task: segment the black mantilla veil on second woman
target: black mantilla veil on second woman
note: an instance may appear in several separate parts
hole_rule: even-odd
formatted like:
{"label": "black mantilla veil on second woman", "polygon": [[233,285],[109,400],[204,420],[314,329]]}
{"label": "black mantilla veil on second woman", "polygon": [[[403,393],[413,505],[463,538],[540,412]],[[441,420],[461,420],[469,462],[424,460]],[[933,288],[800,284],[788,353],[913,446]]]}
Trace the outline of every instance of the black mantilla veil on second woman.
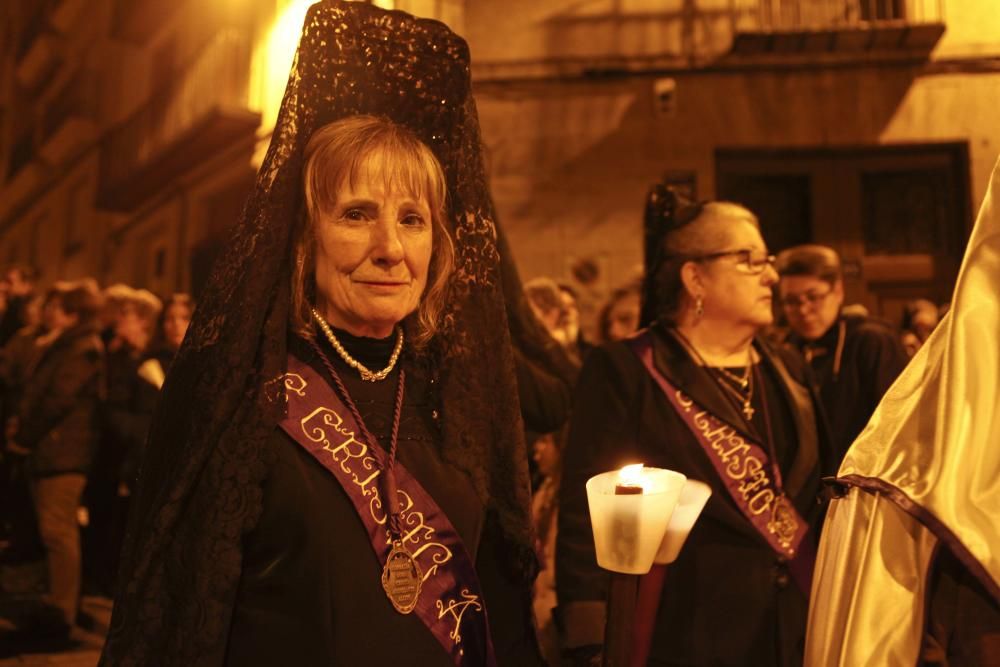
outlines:
{"label": "black mantilla veil on second woman", "polygon": [[227,631],[241,572],[241,539],[253,528],[261,513],[262,484],[270,464],[266,442],[285,413],[284,388],[295,224],[302,214],[303,150],[314,130],[340,118],[364,113],[384,117],[410,129],[430,148],[442,166],[447,184],[448,220],[455,246],[455,268],[440,330],[420,354],[433,373],[442,412],[442,457],[468,474],[483,505],[500,527],[512,578],[530,581],[537,569],[530,531],[530,496],[509,329],[519,332],[519,344],[542,355],[545,349],[519,300],[506,305],[503,286],[520,288],[507,254],[503,256],[484,170],[476,108],[471,92],[468,45],[441,23],[354,2],[322,2],[310,7],[269,149],[231,241],[212,274],[166,384],[150,436],[141,481],[134,499],[115,611],[101,664],[220,664],[225,657]]}
{"label": "black mantilla veil on second woman", "polygon": [[663,299],[661,294],[658,276],[664,263],[668,259],[665,255],[665,237],[671,230],[679,228],[692,221],[699,215],[703,207],[703,203],[690,201],[668,185],[657,183],[652,187],[647,195],[643,226],[644,267],[640,321],[640,328],[647,328],[659,317]]}

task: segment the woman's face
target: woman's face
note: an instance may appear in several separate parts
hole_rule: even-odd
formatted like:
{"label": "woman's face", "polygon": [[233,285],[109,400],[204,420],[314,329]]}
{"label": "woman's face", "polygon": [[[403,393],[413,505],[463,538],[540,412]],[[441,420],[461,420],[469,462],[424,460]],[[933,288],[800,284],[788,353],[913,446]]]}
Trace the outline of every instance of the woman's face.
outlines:
{"label": "woman's face", "polygon": [[63,331],[75,325],[78,320],[74,317],[69,315],[63,310],[62,301],[58,298],[51,298],[44,303],[42,314],[42,321],[47,331]]}
{"label": "woman's face", "polygon": [[133,304],[125,303],[118,309],[115,319],[115,333],[117,337],[123,340],[133,347],[140,348],[144,347],[149,335],[150,325],[140,314]]}
{"label": "woman's face", "polygon": [[772,287],[778,280],[778,276],[771,263],[766,263],[768,251],[758,229],[749,221],[740,221],[727,227],[727,238],[717,252],[750,251],[746,253],[725,255],[699,263],[703,295],[704,319],[745,325],[760,328],[773,323],[772,298]]}
{"label": "woman's face", "polygon": [[631,336],[639,327],[641,311],[641,302],[639,294],[635,292],[628,292],[612,304],[608,312],[608,341],[619,341]]}
{"label": "woman's face", "polygon": [[431,209],[426,199],[404,192],[387,190],[386,182],[390,180],[382,177],[383,159],[374,154],[364,161],[352,184],[348,178],[337,188],[334,208],[315,221],[316,247],[316,278],[318,307],[330,324],[359,336],[383,338],[391,334],[395,325],[416,309],[427,282],[433,242]]}
{"label": "woman's face", "polygon": [[546,434],[539,437],[535,442],[533,448],[533,457],[538,466],[538,470],[543,476],[552,476],[558,469],[560,458],[560,453],[558,448],[555,443],[553,434]]}
{"label": "woman's face", "polygon": [[191,320],[191,313],[188,307],[180,303],[174,303],[167,308],[164,314],[163,325],[163,333],[167,343],[171,348],[175,350],[179,348],[183,340]]}

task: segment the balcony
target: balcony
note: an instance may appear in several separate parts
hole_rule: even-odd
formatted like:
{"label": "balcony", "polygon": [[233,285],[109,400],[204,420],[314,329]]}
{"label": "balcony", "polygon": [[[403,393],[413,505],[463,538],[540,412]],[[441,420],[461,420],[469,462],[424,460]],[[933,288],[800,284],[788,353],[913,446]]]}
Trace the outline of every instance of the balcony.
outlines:
{"label": "balcony", "polygon": [[110,210],[131,211],[192,167],[210,159],[235,143],[252,138],[260,122],[260,115],[247,108],[250,55],[249,41],[237,30],[227,29],[217,34],[200,52],[182,74],[123,123],[109,131],[102,146],[99,205]]}
{"label": "balcony", "polygon": [[40,186],[45,176],[44,168],[35,157],[35,149],[32,130],[28,130],[20,135],[15,141],[8,158],[5,181],[0,186],[0,227],[6,222],[11,212],[21,204]]}
{"label": "balcony", "polygon": [[96,140],[98,129],[96,121],[97,101],[97,86],[93,76],[88,72],[79,72],[64,85],[46,107],[42,117],[42,141],[38,154],[48,165],[59,165]]}
{"label": "balcony", "polygon": [[28,17],[18,36],[15,53],[16,68],[15,75],[21,86],[28,89],[33,89],[51,72],[56,63],[56,44],[49,22],[49,14],[52,7],[52,2],[40,2]]}
{"label": "balcony", "polygon": [[742,58],[774,56],[784,58],[795,56],[849,61],[863,59],[921,60],[927,58],[945,30],[943,0],[759,0],[740,10],[736,17],[731,55]]}
{"label": "balcony", "polygon": [[136,44],[143,44],[165,23],[175,14],[182,4],[182,0],[113,0],[112,27],[112,36]]}
{"label": "balcony", "polygon": [[32,133],[29,131],[17,138],[12,147],[8,160],[6,180],[10,181],[14,179],[18,173],[32,161],[34,157],[34,146]]}
{"label": "balcony", "polygon": [[550,76],[614,76],[628,73],[699,68],[749,56],[776,55],[787,63],[802,55],[817,63],[828,57],[926,57],[943,33],[943,0],[669,0],[641,3],[659,8],[648,10],[609,9],[607,1],[587,0],[566,11],[549,17],[544,23],[542,56],[525,60],[474,64],[474,77],[477,81]]}

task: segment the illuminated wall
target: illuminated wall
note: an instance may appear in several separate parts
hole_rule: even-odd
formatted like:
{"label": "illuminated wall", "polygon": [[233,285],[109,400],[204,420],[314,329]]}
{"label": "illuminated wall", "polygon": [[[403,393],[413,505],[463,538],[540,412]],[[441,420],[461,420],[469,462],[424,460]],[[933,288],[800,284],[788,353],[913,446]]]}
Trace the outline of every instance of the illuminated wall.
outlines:
{"label": "illuminated wall", "polygon": [[271,19],[267,20],[253,51],[249,92],[249,107],[262,113],[261,128],[269,134],[274,125],[307,9],[315,0],[275,0],[275,7]]}

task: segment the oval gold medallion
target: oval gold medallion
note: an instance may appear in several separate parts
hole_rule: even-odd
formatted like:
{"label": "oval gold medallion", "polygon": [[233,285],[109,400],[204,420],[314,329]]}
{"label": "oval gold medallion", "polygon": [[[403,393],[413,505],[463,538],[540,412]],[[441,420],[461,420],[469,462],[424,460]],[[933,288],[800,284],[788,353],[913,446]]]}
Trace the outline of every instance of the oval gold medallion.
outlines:
{"label": "oval gold medallion", "polygon": [[386,560],[382,575],[382,585],[390,601],[397,611],[403,614],[409,614],[415,608],[422,585],[422,573],[419,565],[413,556],[397,540],[393,546]]}

